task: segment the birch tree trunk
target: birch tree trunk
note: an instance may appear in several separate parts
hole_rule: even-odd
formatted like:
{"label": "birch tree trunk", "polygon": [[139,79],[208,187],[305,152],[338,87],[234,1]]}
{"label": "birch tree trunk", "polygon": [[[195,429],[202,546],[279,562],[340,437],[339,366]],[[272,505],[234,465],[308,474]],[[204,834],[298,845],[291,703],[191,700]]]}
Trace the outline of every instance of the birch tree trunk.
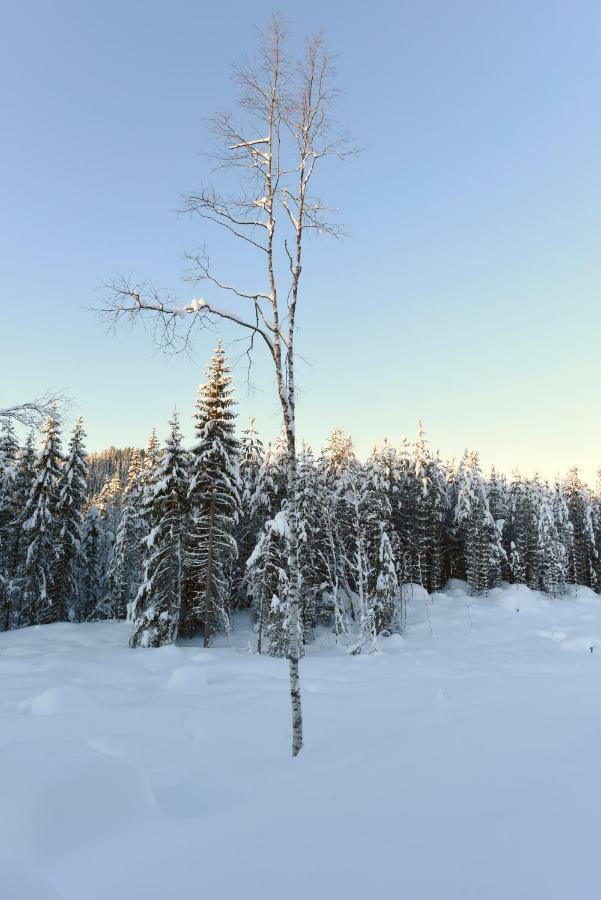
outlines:
{"label": "birch tree trunk", "polygon": [[297,483],[297,461],[295,439],[295,424],[293,416],[289,418],[286,424],[287,447],[288,451],[287,474],[289,525],[289,559],[290,581],[289,604],[289,636],[288,649],[292,727],[292,755],[296,756],[300,752],[303,742],[303,728],[299,669],[300,651],[300,570],[298,558],[298,519],[296,487]]}
{"label": "birch tree trunk", "polygon": [[299,667],[300,649],[300,577],[298,554],[297,478],[295,396],[295,347],[297,306],[300,296],[304,236],[306,231],[339,236],[341,228],[329,218],[329,209],[309,191],[319,162],[328,156],[341,159],[355,152],[346,132],[335,134],[331,109],[338,95],[334,83],[334,65],[320,32],[307,40],[303,55],[295,61],[284,52],[286,34],[282,20],[275,15],[264,33],[256,58],[235,69],[235,79],[241,92],[237,107],[244,120],[239,126],[229,114],[216,115],[213,124],[218,143],[216,157],[221,171],[229,171],[239,186],[241,172],[247,183],[236,196],[209,186],[185,198],[185,210],[226,231],[241,251],[247,251],[259,259],[265,283],[261,289],[240,287],[214,273],[205,251],[187,257],[194,263],[196,279],[242,306],[242,311],[202,298],[180,306],[147,284],[133,284],[125,279],[110,285],[104,310],[113,326],[122,318],[131,321],[148,313],[157,317],[155,335],[159,345],[170,350],[187,350],[195,325],[204,326],[217,319],[240,326],[249,337],[249,361],[256,337],[266,347],[273,363],[277,394],[284,425],[287,447],[287,493],[290,535],[289,658],[292,723],[292,752],[295,757],[302,747],[303,735]]}

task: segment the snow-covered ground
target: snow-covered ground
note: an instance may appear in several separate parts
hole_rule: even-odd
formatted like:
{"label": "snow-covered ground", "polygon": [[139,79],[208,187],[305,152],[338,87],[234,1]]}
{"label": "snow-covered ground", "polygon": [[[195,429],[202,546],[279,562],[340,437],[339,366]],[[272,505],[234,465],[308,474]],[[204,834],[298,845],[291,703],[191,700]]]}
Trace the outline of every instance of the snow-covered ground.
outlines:
{"label": "snow-covered ground", "polygon": [[250,630],[242,619],[229,639],[206,651],[194,643],[157,650],[128,650],[129,624],[56,624],[0,634],[0,899],[5,900],[226,900],[230,898],[468,900],[600,898],[599,837],[601,826],[601,598],[584,588],[556,601],[514,586],[473,601],[455,581],[427,607],[418,588],[410,601],[407,634],[382,640],[379,655],[350,657],[321,635],[302,663],[306,744],[299,759],[290,759],[286,662],[249,653]]}

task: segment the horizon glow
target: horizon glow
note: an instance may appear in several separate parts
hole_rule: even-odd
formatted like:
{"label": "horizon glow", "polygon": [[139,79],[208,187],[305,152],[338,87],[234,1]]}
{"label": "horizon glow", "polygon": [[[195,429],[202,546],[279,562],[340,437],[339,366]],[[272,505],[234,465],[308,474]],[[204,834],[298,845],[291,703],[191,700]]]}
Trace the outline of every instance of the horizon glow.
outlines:
{"label": "horizon glow", "polygon": [[[368,149],[362,156],[329,170],[322,193],[343,212],[349,239],[317,239],[309,247],[300,313],[298,435],[319,451],[334,426],[350,432],[361,457],[386,436],[398,447],[402,433],[412,439],[422,417],[433,449],[450,460],[468,447],[480,450],[482,466],[551,478],[575,465],[590,484],[601,464],[599,335],[601,331],[601,121],[597,113],[601,82],[601,7],[587,2],[509,2],[496,9],[469,2],[408,5],[373,3],[367,13],[344,18],[312,1],[289,15],[294,41],[324,23],[332,48],[340,51],[339,80],[344,93],[338,117]],[[198,332],[194,359],[160,357],[143,331],[110,337],[91,313],[101,282],[121,271],[152,280],[188,303],[199,289],[183,280],[183,253],[205,242],[233,277],[247,277],[231,246],[217,234],[173,213],[181,193],[196,188],[211,168],[198,154],[207,146],[206,115],[235,104],[228,67],[256,45],[252,26],[265,23],[272,6],[233,2],[227,14],[183,0],[141,12],[138,3],[109,1],[104,4],[14,4],[4,12],[6,46],[0,64],[11,93],[5,97],[0,161],[3,171],[0,277],[2,379],[0,403],[13,404],[53,389],[73,397],[71,413],[84,416],[89,449],[144,444],[153,424],[164,438],[172,407],[177,405],[188,442],[195,394],[218,333]],[[251,397],[245,387],[245,356],[233,329],[222,331],[235,380],[241,426],[252,413],[264,442],[278,435],[279,415],[267,360],[257,352]]]}

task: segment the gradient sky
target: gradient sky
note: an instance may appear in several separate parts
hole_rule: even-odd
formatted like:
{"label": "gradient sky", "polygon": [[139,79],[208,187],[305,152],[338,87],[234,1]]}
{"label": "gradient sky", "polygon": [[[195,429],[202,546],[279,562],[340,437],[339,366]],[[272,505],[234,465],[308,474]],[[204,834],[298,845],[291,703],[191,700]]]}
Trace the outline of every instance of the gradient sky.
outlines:
{"label": "gradient sky", "polygon": [[[483,463],[551,475],[577,463],[589,479],[601,463],[600,368],[601,308],[601,4],[594,2],[485,2],[373,2],[351,9],[311,0],[279,5],[296,37],[323,24],[339,57],[340,83],[346,92],[338,116],[368,151],[331,172],[320,191],[342,210],[349,237],[340,243],[325,237],[310,244],[301,319],[299,434],[319,449],[334,425],[349,430],[362,454],[385,435],[396,443],[404,432],[412,437],[422,416],[434,447],[450,458],[468,446],[480,449]],[[237,270],[222,237],[175,213],[181,193],[196,189],[207,172],[207,115],[233,103],[229,64],[255,47],[254,24],[265,24],[273,7],[268,3],[136,2],[3,1],[0,5],[0,359],[0,402],[12,403],[50,389],[67,391],[86,421],[90,450],[113,444],[143,444],[153,423],[162,435],[175,402],[190,436],[189,415],[216,334],[199,332],[195,360],[162,358],[142,331],[110,337],[91,314],[100,283],[121,272],[147,277],[189,299],[200,291],[182,281],[183,253],[204,241]],[[254,375],[255,393],[248,395],[242,361],[235,366],[240,415],[254,414],[265,438],[277,433],[279,418],[268,366],[259,360]],[[230,332],[225,335],[232,356],[241,353]]]}

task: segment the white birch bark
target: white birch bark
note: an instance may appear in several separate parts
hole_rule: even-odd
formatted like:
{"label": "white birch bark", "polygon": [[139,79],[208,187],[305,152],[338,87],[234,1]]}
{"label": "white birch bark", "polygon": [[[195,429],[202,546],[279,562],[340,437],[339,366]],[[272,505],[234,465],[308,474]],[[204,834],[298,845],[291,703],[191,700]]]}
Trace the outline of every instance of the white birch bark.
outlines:
{"label": "white birch bark", "polygon": [[[284,52],[285,36],[282,20],[274,16],[265,34],[256,60],[238,67],[235,76],[242,93],[238,106],[248,123],[239,127],[230,115],[219,115],[214,120],[220,148],[216,156],[225,169],[230,168],[237,184],[241,170],[248,176],[248,188],[234,198],[206,187],[186,198],[185,209],[226,230],[243,247],[257,253],[264,264],[265,284],[263,290],[241,288],[216,275],[204,253],[190,257],[196,267],[197,279],[244,307],[242,313],[212,300],[196,299],[180,307],[146,284],[134,285],[126,281],[111,285],[105,310],[113,323],[147,314],[157,316],[156,338],[167,349],[187,349],[195,325],[203,325],[216,318],[233,323],[248,332],[249,356],[257,337],[267,349],[273,362],[277,394],[282,413],[287,447],[287,485],[290,538],[290,611],[289,658],[292,723],[292,753],[296,756],[302,747],[303,735],[299,668],[300,648],[300,575],[298,561],[295,364],[296,313],[300,295],[304,233],[309,229],[336,235],[340,233],[337,224],[328,220],[326,207],[308,192],[319,160],[331,156],[342,157],[355,152],[346,134],[333,135],[331,109],[337,95],[333,82],[334,68],[320,32],[308,41],[301,60],[290,60]],[[281,262],[287,265],[288,274],[280,288]]]}

